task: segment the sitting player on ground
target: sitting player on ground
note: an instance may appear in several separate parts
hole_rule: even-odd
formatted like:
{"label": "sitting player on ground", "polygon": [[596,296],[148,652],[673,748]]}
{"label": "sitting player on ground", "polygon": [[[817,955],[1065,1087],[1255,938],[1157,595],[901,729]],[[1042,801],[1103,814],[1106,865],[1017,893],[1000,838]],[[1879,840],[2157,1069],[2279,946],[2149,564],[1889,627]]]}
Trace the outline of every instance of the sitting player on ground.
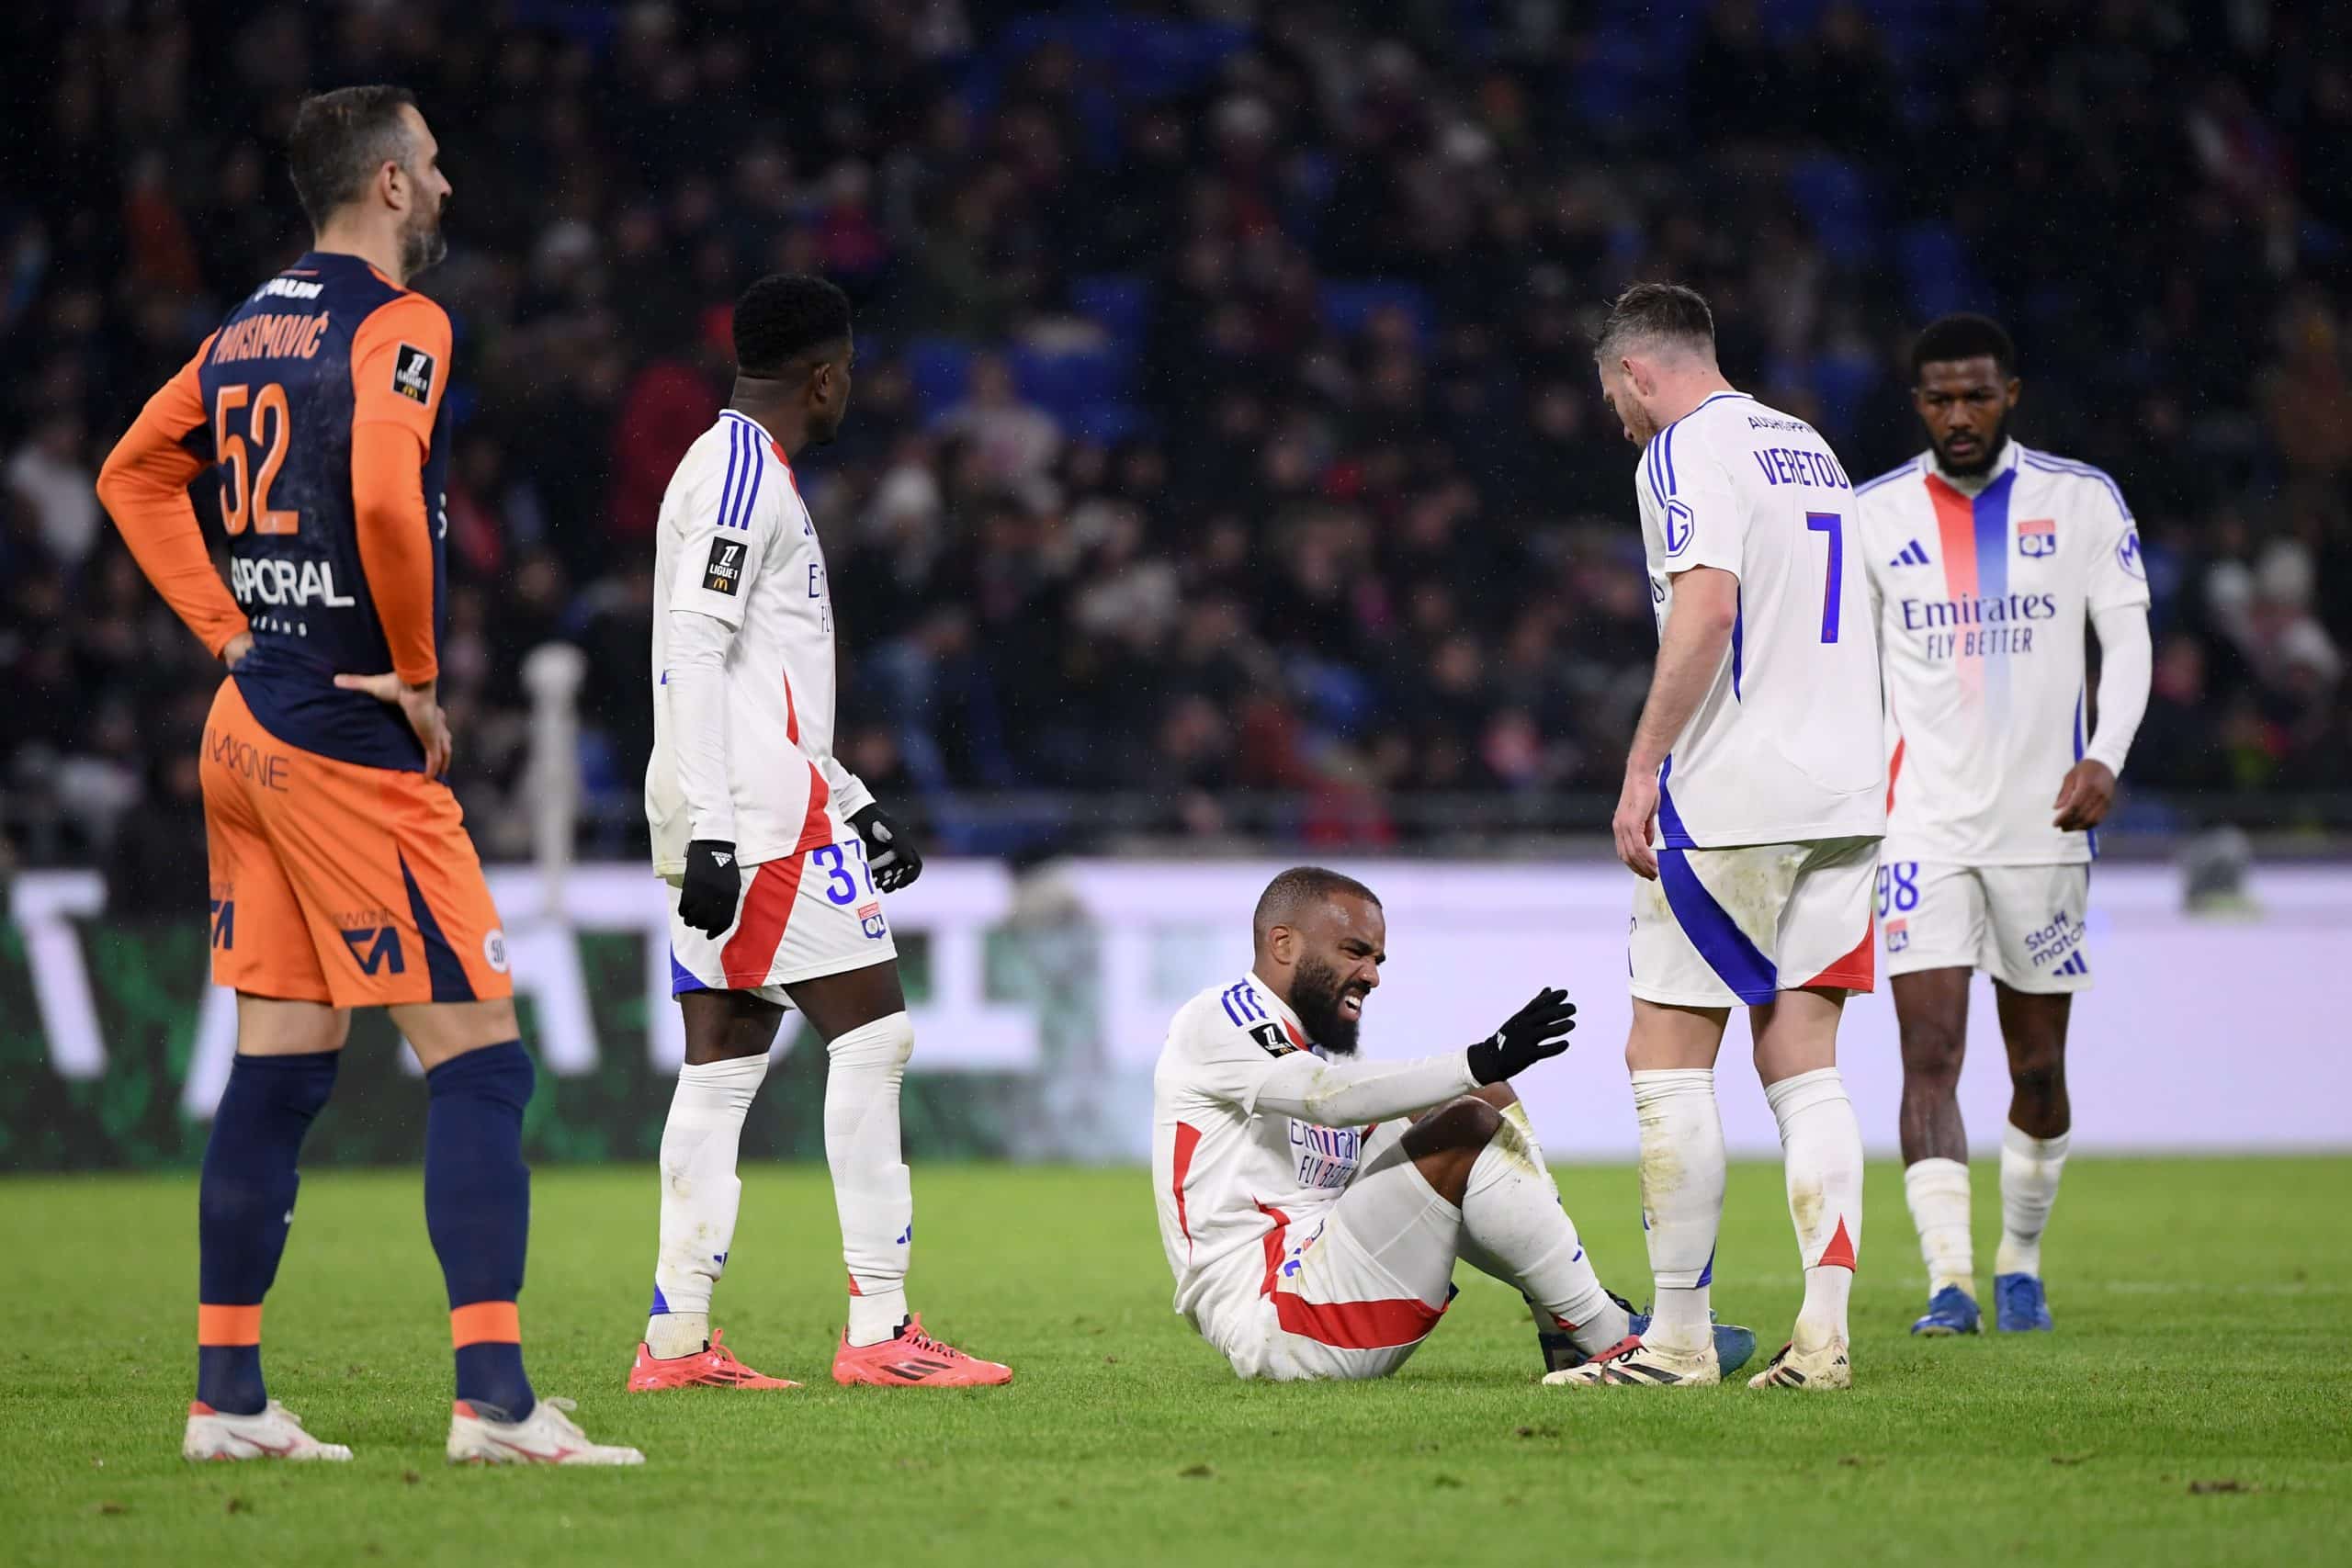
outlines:
{"label": "sitting player on ground", "polygon": [[[438,216],[449,192],[432,134],[405,90],[368,85],[324,94],[300,105],[289,136],[293,182],[317,232],[312,251],[252,293],[156,395],[108,458],[97,488],[143,572],[229,671],[208,718],[201,760],[213,916],[213,980],[237,991],[238,1050],[211,1127],[199,1185],[199,1362],[182,1450],[188,1459],[348,1460],[348,1448],[318,1442],[265,1391],[258,1349],[262,1306],[286,1244],[304,1133],[330,1096],[354,1007],[387,1007],[426,1071],[424,1196],[428,1234],[445,1273],[456,1362],[456,1402],[446,1450],[451,1461],[638,1464],[637,1450],[588,1443],[560,1401],[537,1398],[521,1361],[516,1299],[524,1278],[529,1201],[520,1133],[536,1071],[521,1043],[499,919],[445,773],[451,738],[436,698],[451,327],[443,309],[405,285],[444,254]],[[234,597],[213,570],[187,488],[208,466],[190,438],[218,463]]]}
{"label": "sitting player on ground", "polygon": [[[2116,483],[2100,470],[2021,446],[2007,429],[2020,389],[2009,335],[1991,320],[1963,313],[1931,323],[1913,348],[1914,400],[1932,449],[1857,491],[1856,508],[1879,618],[1891,740],[1887,827],[1878,904],[1900,1033],[1904,1082],[1899,1124],[1907,1194],[1928,1273],[1929,1306],[1911,1332],[1929,1337],[1977,1333],[1966,1136],[1958,1097],[1973,971],[1990,975],[2013,1088],[1999,1163],[2003,1228],[1996,1261],[1996,1326],[2005,1332],[2050,1330],[2040,1247],[2066,1156],[2072,1122],[2064,1056],[2073,995],[2091,986],[2085,921],[2097,834],[2148,700],[2153,665],[2146,578],[2135,524]],[[2086,739],[2085,626],[2095,628],[2102,658],[2094,734]]]}
{"label": "sitting player on ground", "polygon": [[[1576,1010],[1560,990],[1545,989],[1484,1042],[1412,1061],[1353,1062],[1362,1011],[1385,958],[1385,911],[1364,885],[1329,870],[1299,866],[1277,875],[1261,895],[1253,917],[1254,965],[1247,976],[1204,991],[1176,1013],[1155,1073],[1154,1186],[1162,1246],[1176,1280],[1175,1306],[1243,1377],[1367,1379],[1391,1374],[1409,1358],[1449,1306],[1457,1258],[1520,1290],[1533,1312],[1546,1370],[1571,1367],[1637,1333],[1646,1321],[1600,1287],[1508,1078],[1566,1050]],[[1719,1326],[1714,1340],[1726,1368],[1745,1361],[1755,1341],[1746,1329]]]}
{"label": "sitting player on ground", "polygon": [[686,1052],[661,1147],[660,1239],[650,1321],[626,1386],[638,1393],[698,1385],[776,1389],[795,1385],[745,1368],[709,1328],[710,1300],[731,1248],[741,1189],[736,1171],[741,1132],[787,1005],[805,1016],[830,1055],[823,1122],[849,1282],[848,1320],[831,1371],[842,1384],[966,1386],[1008,1382],[1011,1371],[933,1340],[906,1305],[912,1195],[900,1148],[899,1094],[914,1040],[879,892],[910,885],[922,868],[918,852],[831,750],[836,703],[834,627],[822,548],[789,465],[798,452],[833,439],[848,409],[853,350],[849,300],[822,278],[777,275],[751,285],[732,318],[738,372],[730,404],[680,462],[660,510],[652,651],[655,742],[644,791],[656,872],[671,884],[673,987],[684,1014]]}

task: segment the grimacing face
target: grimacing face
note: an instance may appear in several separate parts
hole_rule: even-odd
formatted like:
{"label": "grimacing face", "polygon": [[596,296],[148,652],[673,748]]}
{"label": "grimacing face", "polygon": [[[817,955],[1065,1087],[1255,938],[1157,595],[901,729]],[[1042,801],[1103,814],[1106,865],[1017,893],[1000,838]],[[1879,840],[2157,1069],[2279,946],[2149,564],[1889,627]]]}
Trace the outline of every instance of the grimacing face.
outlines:
{"label": "grimacing face", "polygon": [[1380,983],[1379,966],[1386,957],[1385,917],[1380,906],[1354,894],[1335,893],[1320,900],[1295,924],[1276,931],[1296,943],[1290,999],[1313,1042],[1336,1055],[1353,1055],[1365,1000]]}
{"label": "grimacing face", "polygon": [[1987,355],[1952,361],[1930,361],[1921,366],[1913,400],[1944,471],[1961,476],[1984,474],[1997,461],[2007,439],[2007,424],[2022,386],[2015,377],[2004,377],[1996,361]]}

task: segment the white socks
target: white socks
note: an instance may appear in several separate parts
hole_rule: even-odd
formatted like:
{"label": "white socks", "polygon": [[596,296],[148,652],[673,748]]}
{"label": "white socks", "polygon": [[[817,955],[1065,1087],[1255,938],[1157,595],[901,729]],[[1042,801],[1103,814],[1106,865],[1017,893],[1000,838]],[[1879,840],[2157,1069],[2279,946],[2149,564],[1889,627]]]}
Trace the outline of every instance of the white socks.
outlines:
{"label": "white socks", "polygon": [[1503,1111],[1500,1129],[1472,1165],[1462,1202],[1465,1251],[1483,1269],[1519,1286],[1544,1332],[1566,1331],[1578,1348],[1590,1356],[1619,1343],[1628,1333],[1627,1314],[1606,1294],[1565,1210],[1522,1106],[1513,1104]]}
{"label": "white socks", "polygon": [[2052,1208],[2070,1141],[2070,1133],[2039,1140],[2011,1124],[2005,1127],[2001,1163],[2003,1232],[1996,1254],[1996,1275],[2020,1274],[2041,1276],[2040,1241]]}
{"label": "white socks", "polygon": [[[2070,1134],[2040,1140],[2011,1125],[2006,1125],[2001,1157],[2002,1235],[1996,1258],[1996,1273],[2041,1276],[2040,1241],[2055,1199],[2070,1142]],[[1934,1157],[1913,1163],[1905,1171],[1906,1196],[1919,1235],[1931,1293],[1954,1284],[1974,1298],[1968,1170],[1962,1161]]]}
{"label": "white socks", "polygon": [[904,1285],[910,1246],[911,1196],[909,1171],[900,1156],[899,1091],[914,1042],[910,1020],[902,1010],[844,1033],[831,1042],[824,1109],[825,1139],[850,1285],[848,1337],[853,1347],[873,1344],[891,1337],[908,1314]]}
{"label": "white socks", "polygon": [[1848,1337],[1848,1306],[1861,1231],[1862,1145],[1858,1121],[1836,1067],[1802,1073],[1766,1086],[1766,1095],[1776,1117],[1783,1149],[1789,1202],[1805,1275],[1805,1298],[1796,1324],[1795,1342],[1806,1348]]}
{"label": "white socks", "polygon": [[741,1126],[768,1068],[763,1054],[707,1064],[682,1066],[661,1147],[660,1247],[655,1271],[655,1298],[645,1340],[651,1354],[663,1359],[697,1353],[708,1337],[708,1314],[714,1286],[723,1270],[738,1216],[741,1185],[736,1169]]}
{"label": "white socks", "polygon": [[1947,1287],[1956,1287],[1974,1300],[1969,1171],[1964,1161],[1931,1156],[1908,1165],[1904,1175],[1907,1201],[1918,1235],[1931,1297]]}
{"label": "white socks", "polygon": [[1655,1315],[1645,1338],[1666,1348],[1692,1354],[1712,1344],[1709,1290],[1725,1186],[1725,1156],[1713,1068],[1634,1071],[1631,1076],[1640,1135],[1640,1182],[1648,1251],[1656,1286]]}

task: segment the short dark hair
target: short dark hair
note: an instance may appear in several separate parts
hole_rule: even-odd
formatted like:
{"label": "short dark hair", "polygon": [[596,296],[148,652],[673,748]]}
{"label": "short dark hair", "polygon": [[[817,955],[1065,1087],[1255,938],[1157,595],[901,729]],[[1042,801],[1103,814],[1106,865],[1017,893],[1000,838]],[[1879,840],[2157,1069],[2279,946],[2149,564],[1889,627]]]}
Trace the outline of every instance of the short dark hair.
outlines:
{"label": "short dark hair", "polygon": [[2000,376],[2006,379],[2014,374],[2015,354],[2012,339],[1997,322],[1983,315],[1964,312],[1947,315],[1928,325],[1916,339],[1911,355],[1911,370],[1916,386],[1927,364],[1954,362],[1983,356],[1991,356]]}
{"label": "short dark hair", "polygon": [[315,231],[356,197],[385,161],[403,162],[409,153],[411,138],[400,110],[416,106],[414,94],[403,87],[385,84],[345,87],[309,96],[300,103],[288,138],[289,172],[300,202]]}
{"label": "short dark hair", "polygon": [[1595,341],[1595,357],[1605,361],[1616,356],[1625,344],[1645,341],[1668,342],[1713,356],[1715,342],[1714,325],[1711,310],[1703,296],[1689,287],[1665,283],[1637,283],[1628,288],[1611,303],[1606,319]]}
{"label": "short dark hair", "polygon": [[849,338],[853,310],[846,294],[831,281],[810,275],[777,274],[762,277],[746,288],[736,302],[732,321],[732,338],[739,372],[754,377],[773,378],[812,352]]}
{"label": "short dark hair", "polygon": [[1306,906],[1339,893],[1358,897],[1378,908],[1383,907],[1375,893],[1358,880],[1321,866],[1301,865],[1286,869],[1273,878],[1261,895],[1252,916],[1253,941],[1261,943],[1273,926],[1292,923]]}

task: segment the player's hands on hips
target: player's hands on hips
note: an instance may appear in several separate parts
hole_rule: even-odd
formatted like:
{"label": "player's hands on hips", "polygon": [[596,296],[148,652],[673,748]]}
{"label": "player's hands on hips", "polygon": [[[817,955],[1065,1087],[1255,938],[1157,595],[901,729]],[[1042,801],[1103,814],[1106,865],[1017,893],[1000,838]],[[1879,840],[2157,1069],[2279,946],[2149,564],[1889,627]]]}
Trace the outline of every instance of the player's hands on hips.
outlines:
{"label": "player's hands on hips", "polygon": [[2116,775],[2105,763],[2086,757],[2071,767],[2053,803],[2055,827],[2067,831],[2095,829],[2105,818],[2111,807],[2117,785]]}
{"label": "player's hands on hips", "polygon": [[1538,1062],[1566,1052],[1577,1010],[1565,990],[1547,987],[1509,1020],[1488,1039],[1468,1047],[1467,1055],[1473,1076],[1480,1084],[1490,1084],[1512,1077]]}
{"label": "player's hands on hips", "polygon": [[340,689],[363,692],[401,710],[424,750],[426,777],[439,778],[447,773],[453,751],[453,741],[445,713],[437,702],[437,682],[411,686],[393,672],[366,676],[337,674],[334,683]]}
{"label": "player's hands on hips", "polygon": [[698,840],[689,842],[678,912],[684,924],[714,940],[734,924],[741,893],[741,870],[731,840]]}
{"label": "player's hands on hips", "polygon": [[878,804],[870,804],[849,818],[865,844],[867,864],[876,886],[886,892],[894,892],[911,884],[922,873],[924,861],[907,832],[884,813]]}
{"label": "player's hands on hips", "polygon": [[1655,772],[1629,768],[1612,821],[1614,846],[1621,862],[1640,877],[1655,881],[1657,874],[1657,863],[1649,843],[1660,793]]}
{"label": "player's hands on hips", "polygon": [[251,633],[247,631],[236,634],[222,648],[220,657],[227,669],[233,671],[251,650],[254,640]]}

